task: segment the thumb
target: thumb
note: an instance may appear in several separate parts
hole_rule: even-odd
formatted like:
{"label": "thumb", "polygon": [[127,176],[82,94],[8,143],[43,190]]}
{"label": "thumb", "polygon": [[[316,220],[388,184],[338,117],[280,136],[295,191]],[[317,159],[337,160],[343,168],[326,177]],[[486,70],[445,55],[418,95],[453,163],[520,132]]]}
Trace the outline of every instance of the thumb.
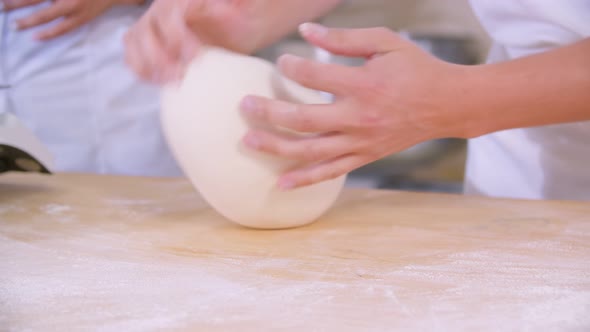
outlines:
{"label": "thumb", "polygon": [[299,26],[299,30],[302,37],[310,43],[331,53],[338,55],[353,57],[360,57],[367,58],[397,50],[404,46],[406,42],[401,36],[386,28],[343,29],[338,29],[328,28],[318,24],[312,23],[305,23]]}

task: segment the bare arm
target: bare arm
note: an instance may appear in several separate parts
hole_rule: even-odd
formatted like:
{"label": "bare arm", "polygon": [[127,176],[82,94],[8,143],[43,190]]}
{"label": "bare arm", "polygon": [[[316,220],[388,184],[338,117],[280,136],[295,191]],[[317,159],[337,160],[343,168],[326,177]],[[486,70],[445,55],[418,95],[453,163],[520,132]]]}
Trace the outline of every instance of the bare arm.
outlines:
{"label": "bare arm", "polygon": [[360,68],[321,63],[286,55],[277,61],[284,75],[307,87],[332,93],[337,96],[332,104],[324,105],[296,104],[250,95],[242,103],[243,114],[251,119],[270,126],[277,126],[303,132],[326,133],[310,138],[294,139],[256,128],[251,129],[242,141],[253,149],[300,161],[301,166],[284,174],[278,183],[281,188],[288,189],[319,182],[340,176],[370,162],[428,140],[449,137],[473,137],[505,129],[590,120],[590,39],[544,53],[501,63],[477,66],[461,66],[440,61],[398,35],[384,29],[329,29],[314,25],[303,25],[301,30],[304,37],[313,44],[336,54],[368,58],[366,64]]}
{"label": "bare arm", "polygon": [[468,119],[467,138],[507,129],[590,120],[590,37],[577,43],[540,54],[505,62],[466,68],[464,76],[456,81],[455,101],[448,100],[451,107],[463,112],[458,118]]}
{"label": "bare arm", "polygon": [[304,22],[317,19],[328,12],[341,2],[341,0],[320,0],[312,1],[290,0],[240,0],[215,2],[205,5],[201,4],[197,1],[192,0],[192,4],[187,10],[186,16],[187,24],[199,37],[204,43],[223,47],[242,53],[252,53],[278,40],[296,29],[298,25]]}
{"label": "bare arm", "polygon": [[256,46],[257,49],[267,46],[278,40],[291,32],[296,30],[297,26],[303,22],[312,21],[326,14],[343,1],[339,0],[320,0],[312,1],[290,0],[276,1],[278,0],[265,0],[266,8],[260,10],[264,14],[259,22],[258,31],[261,35],[259,42]]}

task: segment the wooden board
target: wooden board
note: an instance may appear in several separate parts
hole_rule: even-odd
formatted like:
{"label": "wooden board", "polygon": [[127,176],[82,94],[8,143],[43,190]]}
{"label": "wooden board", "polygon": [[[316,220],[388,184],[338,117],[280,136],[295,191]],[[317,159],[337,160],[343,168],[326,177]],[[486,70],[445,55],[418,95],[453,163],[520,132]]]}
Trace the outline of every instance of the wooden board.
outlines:
{"label": "wooden board", "polygon": [[9,174],[0,176],[0,331],[64,331],[87,330],[114,331],[258,331],[271,329],[301,331],[388,331],[395,330],[438,331],[586,331],[590,329],[590,207],[589,203],[497,200],[449,195],[357,190],[346,191],[330,214],[310,226],[291,230],[265,231],[247,229],[231,224],[206,207],[186,180],[76,175],[38,176]]}

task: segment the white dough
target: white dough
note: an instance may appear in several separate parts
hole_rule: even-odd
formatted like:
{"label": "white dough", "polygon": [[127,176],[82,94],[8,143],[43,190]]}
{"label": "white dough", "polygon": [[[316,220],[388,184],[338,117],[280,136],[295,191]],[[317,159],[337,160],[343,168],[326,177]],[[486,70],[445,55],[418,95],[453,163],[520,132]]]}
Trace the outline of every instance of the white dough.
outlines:
{"label": "white dough", "polygon": [[237,54],[224,50],[213,48],[204,51],[193,61],[183,81],[178,85],[165,87],[162,97],[162,123],[167,140],[178,162],[187,176],[206,201],[221,214],[232,221],[248,227],[269,229],[301,226],[315,221],[333,205],[343,187],[345,176],[291,191],[280,191],[277,187],[278,176],[294,165],[292,161],[277,158],[245,147],[241,140],[250,127],[240,113],[239,104],[243,97],[250,94],[301,103],[327,103],[319,92],[304,88],[282,77],[272,64],[262,59]]}

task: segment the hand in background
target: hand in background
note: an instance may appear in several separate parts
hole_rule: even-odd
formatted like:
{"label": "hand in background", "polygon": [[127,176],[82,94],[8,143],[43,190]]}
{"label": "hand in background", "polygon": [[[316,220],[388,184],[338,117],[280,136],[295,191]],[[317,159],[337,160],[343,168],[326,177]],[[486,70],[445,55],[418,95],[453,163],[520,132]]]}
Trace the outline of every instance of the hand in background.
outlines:
{"label": "hand in background", "polygon": [[146,14],[131,28],[126,37],[126,58],[129,65],[142,79],[158,83],[164,83],[179,79],[187,65],[197,54],[203,45],[211,45],[224,48],[241,53],[249,54],[274,42],[295,29],[300,23],[314,19],[326,13],[340,3],[340,0],[317,0],[311,1],[289,0],[156,0]]}
{"label": "hand in background", "polygon": [[254,49],[257,37],[255,33],[251,33],[254,29],[255,20],[252,16],[252,12],[260,1],[249,0],[241,1],[171,0],[156,0],[148,11],[130,30],[126,36],[126,60],[130,67],[143,79],[157,83],[162,83],[178,79],[188,64],[194,57],[202,46],[206,44],[224,47],[239,52],[248,52]]}
{"label": "hand in background", "polygon": [[[97,17],[113,6],[121,4],[140,4],[145,0],[53,0],[51,5],[36,12],[27,17],[22,18],[14,22],[17,30],[24,30],[60,19],[62,19],[59,23],[36,34],[37,39],[42,40],[49,40],[63,35],[78,28]],[[3,3],[5,11],[13,10],[46,2],[48,0],[0,0]]]}

